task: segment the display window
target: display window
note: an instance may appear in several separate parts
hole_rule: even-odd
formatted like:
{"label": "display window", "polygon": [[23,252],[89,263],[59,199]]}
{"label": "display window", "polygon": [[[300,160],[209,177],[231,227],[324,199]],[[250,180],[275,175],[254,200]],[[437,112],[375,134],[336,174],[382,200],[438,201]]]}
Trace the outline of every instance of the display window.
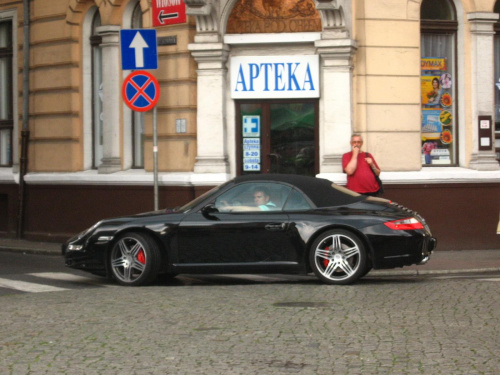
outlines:
{"label": "display window", "polygon": [[423,0],[421,7],[421,119],[422,165],[427,166],[456,165],[458,159],[457,154],[457,141],[458,133],[456,89],[457,85],[456,68],[456,39],[457,25],[454,8],[451,2],[444,0],[439,1]]}
{"label": "display window", "polygon": [[311,100],[300,99],[296,100],[258,101],[237,101],[237,137],[238,141],[237,154],[238,174],[261,173],[280,173],[306,175],[315,176],[318,172],[318,100]]}

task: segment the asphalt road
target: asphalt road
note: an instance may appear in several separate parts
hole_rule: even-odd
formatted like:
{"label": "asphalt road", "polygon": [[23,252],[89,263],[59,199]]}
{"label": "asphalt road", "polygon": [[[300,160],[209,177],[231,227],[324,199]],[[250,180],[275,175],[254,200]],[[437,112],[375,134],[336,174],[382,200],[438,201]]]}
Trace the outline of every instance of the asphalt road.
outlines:
{"label": "asphalt road", "polygon": [[0,374],[312,374],[427,374],[467,374],[500,374],[499,298],[500,274],[477,274],[425,276],[369,276],[352,286],[326,286],[312,277],[271,275],[267,276],[242,275],[182,276],[172,281],[161,281],[149,287],[137,288],[121,287],[98,277],[65,268],[60,257],[0,252]]}

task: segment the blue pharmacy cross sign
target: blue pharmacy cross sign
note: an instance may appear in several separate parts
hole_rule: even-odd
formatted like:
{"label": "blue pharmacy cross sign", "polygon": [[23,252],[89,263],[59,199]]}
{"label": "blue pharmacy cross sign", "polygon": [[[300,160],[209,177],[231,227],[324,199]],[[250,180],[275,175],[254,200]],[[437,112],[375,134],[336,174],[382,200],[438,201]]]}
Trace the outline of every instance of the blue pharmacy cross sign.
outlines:
{"label": "blue pharmacy cross sign", "polygon": [[160,91],[159,84],[155,77],[148,72],[144,71],[136,71],[132,73],[124,80],[122,88],[122,95],[124,100],[128,107],[135,111],[144,112],[153,108],[159,100]]}
{"label": "blue pharmacy cross sign", "polygon": [[157,69],[158,67],[157,38],[155,29],[124,29],[120,31],[122,66],[122,70],[135,70],[140,69],[142,70]]}
{"label": "blue pharmacy cross sign", "polygon": [[260,137],[260,116],[243,116],[243,137]]}

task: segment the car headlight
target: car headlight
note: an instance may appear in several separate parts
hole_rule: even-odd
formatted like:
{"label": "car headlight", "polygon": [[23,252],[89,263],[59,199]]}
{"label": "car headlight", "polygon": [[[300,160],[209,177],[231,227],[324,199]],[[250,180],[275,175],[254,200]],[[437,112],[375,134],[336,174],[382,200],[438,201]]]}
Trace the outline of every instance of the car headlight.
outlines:
{"label": "car headlight", "polygon": [[70,244],[69,246],[68,244],[67,251],[79,251],[83,249],[83,245],[74,245]]}

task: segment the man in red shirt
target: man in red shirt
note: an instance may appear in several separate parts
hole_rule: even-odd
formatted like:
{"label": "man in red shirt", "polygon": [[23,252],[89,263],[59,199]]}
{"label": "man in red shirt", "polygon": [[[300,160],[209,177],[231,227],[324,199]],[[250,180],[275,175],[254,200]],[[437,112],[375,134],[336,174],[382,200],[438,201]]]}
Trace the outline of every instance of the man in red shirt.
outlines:
{"label": "man in red shirt", "polygon": [[351,151],[344,154],[342,160],[343,171],[347,174],[347,188],[364,195],[376,196],[380,188],[375,178],[374,174],[379,176],[381,171],[372,155],[361,151],[363,141],[360,134],[353,134],[350,141]]}

